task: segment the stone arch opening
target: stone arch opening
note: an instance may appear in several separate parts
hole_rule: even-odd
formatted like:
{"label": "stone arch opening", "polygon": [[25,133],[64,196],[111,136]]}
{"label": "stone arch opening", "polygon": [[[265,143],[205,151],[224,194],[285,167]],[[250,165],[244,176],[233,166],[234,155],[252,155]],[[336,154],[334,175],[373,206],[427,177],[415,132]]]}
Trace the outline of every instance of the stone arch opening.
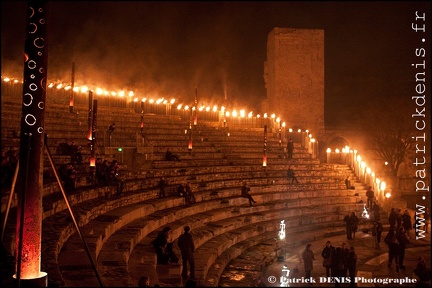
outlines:
{"label": "stone arch opening", "polygon": [[345,137],[341,136],[337,136],[330,138],[328,142],[327,143],[327,147],[325,148],[329,148],[333,150],[339,148],[337,149],[341,149],[346,146],[351,146],[351,141]]}

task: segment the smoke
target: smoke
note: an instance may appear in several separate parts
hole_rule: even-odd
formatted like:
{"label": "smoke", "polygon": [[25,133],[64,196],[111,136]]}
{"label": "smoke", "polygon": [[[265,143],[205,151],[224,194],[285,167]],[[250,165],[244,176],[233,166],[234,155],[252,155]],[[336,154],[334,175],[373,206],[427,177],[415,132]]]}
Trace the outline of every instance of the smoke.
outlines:
{"label": "smoke", "polygon": [[[80,1],[50,1],[48,81],[70,82],[72,62],[76,64],[75,85],[87,85],[112,90],[133,90],[138,97],[175,98],[184,103],[192,103],[197,88],[198,101],[225,102],[241,107],[248,106],[258,111],[259,104],[267,95],[263,76],[266,57],[267,34],[275,27],[325,29],[325,83],[326,119],[336,123],[342,118],[350,119],[351,112],[355,114],[357,105],[352,103],[364,103],[367,98],[411,95],[413,85],[406,80],[412,75],[411,66],[414,47],[425,46],[426,51],[430,51],[430,42],[420,43],[410,25],[417,10],[430,14],[429,2],[367,3],[266,1],[252,2],[216,2]],[[26,1],[1,1],[2,24],[1,53],[2,76],[22,77],[26,13]],[[378,16],[380,25],[371,20],[371,15]]]}
{"label": "smoke", "polygon": [[[108,89],[133,90],[138,97],[163,97],[167,99],[176,98],[188,102],[193,101],[196,87],[199,101],[222,103],[225,98],[234,99],[248,98],[257,99],[263,96],[264,86],[263,79],[258,84],[252,73],[263,74],[262,67],[257,71],[241,68],[247,60],[248,51],[236,52],[241,47],[240,38],[228,13],[231,8],[216,4],[200,7],[190,2],[177,5],[162,2],[158,4],[140,1],[125,5],[119,2],[113,2],[109,4],[87,6],[81,10],[71,3],[52,3],[51,12],[52,17],[49,68],[50,79],[70,79],[71,62],[75,62],[75,85],[90,84]],[[263,53],[261,62],[265,61],[265,53]],[[265,48],[265,38],[261,45]],[[73,13],[75,17],[66,17]]]}

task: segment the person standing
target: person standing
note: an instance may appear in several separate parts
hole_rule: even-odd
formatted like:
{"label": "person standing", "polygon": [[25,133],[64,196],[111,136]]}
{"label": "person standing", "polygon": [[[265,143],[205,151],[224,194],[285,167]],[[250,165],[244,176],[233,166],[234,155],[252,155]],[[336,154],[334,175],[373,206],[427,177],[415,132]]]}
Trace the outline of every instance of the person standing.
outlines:
{"label": "person standing", "polygon": [[189,225],[184,227],[184,232],[183,234],[179,236],[178,243],[178,247],[179,247],[181,251],[182,263],[182,276],[186,278],[187,276],[188,268],[188,264],[189,262],[190,270],[190,279],[194,279],[195,277],[195,269],[194,254],[195,248],[193,236],[190,233],[190,229]]}
{"label": "person standing", "polygon": [[367,192],[366,190],[367,203],[367,207],[369,211],[371,211],[373,206],[374,196],[374,191],[372,190],[372,186],[369,186]]}
{"label": "person standing", "polygon": [[350,279],[350,287],[354,287],[356,286],[355,282],[355,278],[357,273],[356,263],[357,265],[357,255],[353,246],[351,246],[350,249],[348,256],[348,271]]}
{"label": "person standing", "polygon": [[382,224],[379,218],[374,221],[372,231],[372,235],[374,239],[374,249],[380,249],[381,233],[382,235],[383,228]]}
{"label": "person standing", "polygon": [[308,243],[310,244],[307,244],[305,249],[302,253],[302,257],[304,265],[305,274],[305,278],[308,279],[310,279],[311,275],[311,271],[313,270],[313,266],[314,254],[312,250],[311,249],[312,244]]}
{"label": "person standing", "polygon": [[116,126],[115,122],[112,122],[109,126],[107,130],[108,138],[108,145],[106,146],[111,146],[112,134],[115,130]]}
{"label": "person standing", "polygon": [[348,259],[350,250],[346,247],[346,243],[344,241],[341,246],[341,260],[343,264],[343,269],[341,269],[341,276],[343,277],[347,277],[348,269]]}
{"label": "person standing", "polygon": [[344,218],[345,225],[346,227],[346,231],[347,239],[350,240],[352,239],[351,225],[350,218],[351,213],[349,211],[348,213]]}
{"label": "person standing", "polygon": [[352,211],[349,220],[351,229],[352,239],[355,239],[355,233],[357,232],[358,228],[359,219],[356,215],[354,211]]}
{"label": "person standing", "polygon": [[287,144],[287,155],[289,160],[291,160],[293,157],[294,144],[292,139],[290,138]]}
{"label": "person standing", "polygon": [[379,205],[377,201],[374,201],[373,204],[372,212],[373,214],[373,219],[375,220],[380,218],[380,209]]}
{"label": "person standing", "polygon": [[408,211],[409,210],[405,210],[401,218],[402,218],[402,226],[404,229],[407,235],[410,236],[410,231],[412,228],[412,224],[411,217]]}
{"label": "person standing", "polygon": [[394,208],[391,208],[391,210],[389,214],[388,219],[390,225],[390,229],[396,229],[397,221],[397,213]]}
{"label": "person standing", "polygon": [[398,230],[396,236],[399,243],[399,259],[398,257],[399,263],[399,268],[403,270],[405,270],[405,265],[404,267],[403,263],[405,256],[406,245],[410,243],[410,239],[402,225]]}
{"label": "person standing", "polygon": [[385,238],[385,242],[388,246],[389,251],[388,254],[388,265],[387,263],[388,268],[390,268],[394,258],[396,266],[396,270],[398,273],[399,269],[399,243],[393,229],[390,229],[388,233]]}
{"label": "person standing", "polygon": [[159,183],[158,182],[159,192],[159,198],[163,198],[167,195],[165,195],[165,190],[167,183],[167,182],[164,177],[161,177]]}
{"label": "person standing", "polygon": [[346,189],[351,189],[351,183],[349,179],[349,176],[347,176],[345,180],[345,183]]}
{"label": "person standing", "polygon": [[[335,250],[335,252],[332,256],[331,276],[332,277],[342,277],[344,268],[342,257],[342,249],[341,247],[337,247]],[[340,287],[340,283],[336,281],[335,282],[335,287]]]}
{"label": "person standing", "polygon": [[332,256],[334,253],[335,248],[332,246],[330,241],[328,241],[327,240],[326,245],[323,249],[321,255],[323,258],[323,265],[326,269],[326,277],[330,277],[331,265],[331,260]]}
{"label": "person standing", "polygon": [[402,209],[399,208],[396,214],[397,218],[396,216],[396,231],[401,227],[402,223]]}

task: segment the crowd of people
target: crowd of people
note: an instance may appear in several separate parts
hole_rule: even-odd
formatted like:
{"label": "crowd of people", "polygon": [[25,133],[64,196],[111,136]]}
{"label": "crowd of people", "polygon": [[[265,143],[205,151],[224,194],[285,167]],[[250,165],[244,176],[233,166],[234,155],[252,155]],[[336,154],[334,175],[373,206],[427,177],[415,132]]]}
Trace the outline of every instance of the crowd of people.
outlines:
{"label": "crowd of people", "polygon": [[[387,265],[390,269],[394,263],[396,271],[407,269],[404,264],[405,251],[413,236],[410,231],[414,229],[416,224],[412,220],[408,210],[392,208],[388,216],[390,227],[384,241],[388,248],[388,258]],[[321,253],[327,277],[348,277],[352,279],[356,276],[357,266],[357,255],[354,246],[347,247],[344,241],[340,247],[334,247],[331,242],[327,241]],[[75,190],[78,172],[75,165],[82,163],[81,147],[66,139],[65,143],[61,143],[59,150],[62,155],[71,155],[71,162],[61,166],[59,173],[61,179],[64,183],[64,187],[67,192]],[[97,157],[96,162],[95,179],[98,185],[117,185],[117,194],[123,194],[124,182],[119,175],[120,166],[118,160],[107,161]],[[185,226],[184,231],[178,239],[178,246],[181,252],[182,276],[193,281],[195,277],[195,264],[194,257],[195,245],[189,226]],[[165,227],[157,236],[153,242],[157,257],[157,264],[162,265],[181,262],[179,258],[174,252],[171,236],[172,232],[170,227]],[[373,244],[373,249],[381,249],[380,245],[384,231],[380,216],[380,209],[371,186],[369,186],[366,193],[366,206],[371,216]],[[18,151],[2,149],[1,180],[2,185],[10,185],[18,160]],[[359,219],[354,211],[350,211],[344,218],[346,230],[346,238],[350,240],[354,239],[359,225]],[[177,191],[178,197],[184,197],[186,206],[196,202],[191,183],[187,182],[179,184]],[[306,277],[310,277],[313,269],[313,263],[316,259],[309,243],[301,255],[303,262]],[[423,257],[419,257],[414,273],[423,282],[430,281],[430,270],[427,266]],[[256,202],[250,193],[250,187],[246,181],[241,188],[241,197],[248,199],[250,207]],[[158,183],[160,199],[166,197],[166,189],[168,183],[165,177],[161,177]],[[179,155],[173,154],[168,147],[165,154],[165,159],[169,161],[180,161]],[[289,166],[287,172],[287,178],[293,183],[299,183],[293,169]],[[149,287],[149,280],[148,276],[143,276],[139,283],[139,287]],[[430,221],[430,214],[428,209],[425,215],[425,232],[428,233],[428,225]],[[288,144],[288,159],[292,159],[293,144],[291,138]],[[346,189],[353,189],[348,176],[345,181]],[[354,286],[354,280],[350,281]],[[195,285],[189,281],[190,285]]]}
{"label": "crowd of people", "polygon": [[191,184],[189,181],[185,183],[182,183],[178,186],[177,191],[178,197],[184,197],[186,206],[187,205],[194,204],[196,201],[195,197],[192,190]]}
{"label": "crowd of people", "polygon": [[60,155],[65,155],[70,156],[70,162],[73,164],[81,164],[83,161],[82,147],[78,145],[76,145],[74,141],[69,139],[65,139],[65,141],[60,143],[59,144],[57,153]]}
{"label": "crowd of people", "polygon": [[120,195],[123,193],[124,185],[124,181],[120,175],[120,168],[119,161],[115,159],[110,162],[107,159],[103,160],[102,158],[98,157],[96,161],[95,180],[98,185],[113,185],[117,187],[117,194]]}
{"label": "crowd of people", "polygon": [[[331,243],[331,241],[327,241],[323,249],[322,250],[321,255],[323,260],[322,264],[326,269],[326,277],[349,277],[351,281],[350,282],[350,287],[354,287],[355,283],[354,278],[356,277],[357,267],[357,255],[355,251],[355,247],[351,245],[349,249],[344,241],[340,247],[334,247]],[[339,283],[335,283],[335,287],[340,287]]]}
{"label": "crowd of people", "polygon": [[179,257],[175,253],[173,248],[172,229],[168,226],[163,229],[152,242],[154,248],[157,256],[157,265],[178,264],[182,264],[182,270],[181,274],[184,280],[188,279],[193,280],[195,279],[195,261],[194,256],[195,248],[194,239],[191,233],[190,234],[191,228],[187,225],[183,227],[184,232],[179,236],[177,243],[179,249],[181,253],[181,263]]}
{"label": "crowd of people", "polygon": [[355,239],[355,235],[358,229],[359,219],[354,211],[350,211],[344,218],[345,225],[346,231],[346,235],[348,240]]}

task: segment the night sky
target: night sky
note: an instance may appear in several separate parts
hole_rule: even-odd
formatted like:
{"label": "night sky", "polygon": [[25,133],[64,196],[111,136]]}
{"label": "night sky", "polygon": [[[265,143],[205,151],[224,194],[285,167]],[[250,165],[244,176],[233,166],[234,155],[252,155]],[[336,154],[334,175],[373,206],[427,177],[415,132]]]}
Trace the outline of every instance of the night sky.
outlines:
{"label": "night sky", "polygon": [[[185,102],[192,101],[197,87],[199,101],[205,99],[210,103],[221,103],[225,96],[234,106],[255,108],[266,96],[263,72],[268,34],[274,27],[324,29],[325,37],[325,102],[326,124],[337,124],[350,118],[352,114],[370,99],[387,99],[390,104],[394,98],[410,99],[414,89],[414,72],[411,65],[416,59],[414,52],[416,47],[426,47],[430,53],[431,5],[428,1],[370,2],[310,2],[306,1],[294,2],[163,2],[134,1],[130,2],[73,1],[50,1],[48,80],[70,82],[72,62],[76,64],[75,85],[97,85],[109,89],[131,89],[138,95],[179,99]],[[1,1],[1,62],[2,76],[23,78],[23,56],[27,3],[20,1]],[[422,34],[411,29],[411,24],[415,19],[415,10],[427,14],[427,33]],[[426,37],[426,44],[420,41],[421,37]]]}

